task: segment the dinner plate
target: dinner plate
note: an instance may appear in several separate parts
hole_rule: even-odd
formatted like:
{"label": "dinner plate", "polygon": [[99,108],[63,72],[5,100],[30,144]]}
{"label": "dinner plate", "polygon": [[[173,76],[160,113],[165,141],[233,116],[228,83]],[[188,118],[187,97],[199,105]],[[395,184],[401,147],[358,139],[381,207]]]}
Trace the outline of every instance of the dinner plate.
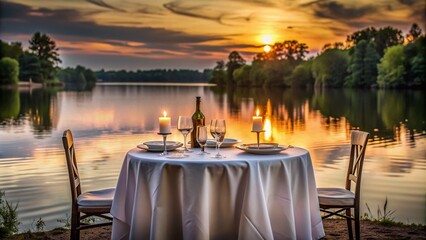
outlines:
{"label": "dinner plate", "polygon": [[273,148],[252,148],[251,149],[250,144],[243,144],[236,147],[237,148],[248,153],[255,154],[266,155],[277,154],[289,148],[281,145],[279,145]]}
{"label": "dinner plate", "polygon": [[[138,148],[149,151],[154,152],[160,152],[164,151],[164,145],[159,146],[150,144],[152,142],[149,142],[150,145],[143,144],[137,145]],[[172,151],[182,146],[183,146],[183,144],[178,142],[174,142],[174,144],[171,144],[167,143],[166,146],[167,151]]]}
{"label": "dinner plate", "polygon": [[279,144],[277,143],[259,143],[259,145],[256,143],[251,143],[249,144],[245,144],[246,147],[250,149],[273,149],[279,146]]}
{"label": "dinner plate", "polygon": [[[164,150],[164,145],[163,141],[150,141],[142,143],[147,146],[150,150],[154,150],[158,149],[160,150]],[[182,143],[173,141],[166,141],[166,143],[167,149],[172,148],[177,148],[183,145]]]}
{"label": "dinner plate", "polygon": [[[240,142],[242,141],[240,140],[228,138],[225,138],[222,144],[221,143],[221,148],[224,148],[231,147]],[[216,147],[216,141],[215,143],[214,139],[208,139],[206,144],[206,148],[207,147],[211,148]]]}

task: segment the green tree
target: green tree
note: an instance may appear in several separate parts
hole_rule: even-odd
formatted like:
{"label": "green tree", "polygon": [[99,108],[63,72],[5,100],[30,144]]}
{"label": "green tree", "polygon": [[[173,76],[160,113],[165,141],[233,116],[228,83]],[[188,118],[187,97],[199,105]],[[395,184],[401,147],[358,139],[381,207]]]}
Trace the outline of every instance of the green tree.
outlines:
{"label": "green tree", "polygon": [[385,49],[391,46],[402,44],[404,42],[404,38],[401,30],[393,28],[389,26],[387,27],[381,28],[377,30],[373,27],[371,27],[355,32],[347,37],[347,43],[350,45],[357,45],[362,41],[370,42],[374,43],[375,48],[380,57],[383,56]]}
{"label": "green tree", "polygon": [[13,42],[10,44],[7,43],[1,40],[0,41],[0,59],[6,57],[12,58],[16,60],[18,60],[22,53],[23,53],[22,44],[19,42]]}
{"label": "green tree", "polygon": [[426,52],[426,39],[424,35],[418,37],[413,41],[408,43],[404,48],[404,66],[406,70],[405,78],[405,82],[406,86],[411,87],[426,87],[426,58],[424,53]]}
{"label": "green tree", "polygon": [[36,32],[29,41],[30,46],[29,47],[30,52],[38,57],[40,61],[42,72],[43,81],[53,78],[55,68],[58,63],[62,63],[59,57],[58,49],[55,42],[48,35],[38,32]]}
{"label": "green tree", "polygon": [[96,80],[97,80],[95,73],[90,69],[78,65],[76,68],[68,68],[62,69],[58,71],[57,76],[59,80],[65,83],[67,89],[80,90],[89,90],[93,88],[96,84]]}
{"label": "green tree", "polygon": [[339,87],[343,86],[345,77],[348,75],[347,70],[349,59],[347,50],[333,49],[328,49],[312,61],[312,75],[315,81],[315,86],[330,87]]}
{"label": "green tree", "polygon": [[376,65],[379,61],[379,57],[374,47],[374,43],[363,40],[358,42],[356,46],[352,49],[352,56],[351,56],[348,70],[350,75],[345,79],[345,85],[353,87],[369,87],[374,84],[375,84],[377,76],[377,67]]}
{"label": "green tree", "polygon": [[265,67],[264,67],[267,62],[268,61],[255,61],[252,63],[252,67],[250,73],[250,84],[253,86],[262,86],[267,78],[268,78],[268,74]]}
{"label": "green tree", "polygon": [[377,82],[380,87],[399,87],[404,85],[404,77],[405,73],[404,60],[404,50],[402,45],[399,45],[390,47],[386,50],[385,54],[381,60],[380,64],[378,66],[378,73]]}
{"label": "green tree", "polygon": [[31,81],[38,82],[42,82],[42,73],[41,64],[37,56],[34,55],[27,52],[25,52],[20,56],[19,61],[20,68],[19,79],[22,81],[29,81],[31,78]]}
{"label": "green tree", "polygon": [[313,60],[310,60],[298,65],[293,71],[289,77],[285,79],[285,81],[286,85],[298,87],[303,87],[310,86],[314,85],[315,79],[313,78],[312,71],[312,66]]}
{"label": "green tree", "polygon": [[233,74],[233,77],[236,82],[237,85],[240,86],[249,86],[251,85],[250,76],[250,72],[252,68],[250,65],[244,65],[244,66],[235,70]]}
{"label": "green tree", "polygon": [[218,84],[219,85],[223,85],[226,81],[225,65],[224,61],[217,61],[212,73],[212,78],[209,82]]}
{"label": "green tree", "polygon": [[19,72],[19,64],[17,60],[7,57],[5,57],[0,60],[0,84],[18,84],[19,80],[18,78]]}
{"label": "green tree", "polygon": [[233,72],[237,69],[245,65],[245,61],[246,62],[240,55],[237,51],[233,51],[229,54],[228,58],[228,62],[226,64],[227,70],[227,83],[232,85],[236,84],[235,83],[233,76]]}

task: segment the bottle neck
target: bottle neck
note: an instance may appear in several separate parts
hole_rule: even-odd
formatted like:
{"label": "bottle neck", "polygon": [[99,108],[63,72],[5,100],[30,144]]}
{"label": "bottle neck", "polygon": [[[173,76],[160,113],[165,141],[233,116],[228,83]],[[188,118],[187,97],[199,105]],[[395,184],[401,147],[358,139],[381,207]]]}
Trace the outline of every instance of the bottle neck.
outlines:
{"label": "bottle neck", "polygon": [[198,99],[196,102],[196,111],[200,111],[200,102]]}

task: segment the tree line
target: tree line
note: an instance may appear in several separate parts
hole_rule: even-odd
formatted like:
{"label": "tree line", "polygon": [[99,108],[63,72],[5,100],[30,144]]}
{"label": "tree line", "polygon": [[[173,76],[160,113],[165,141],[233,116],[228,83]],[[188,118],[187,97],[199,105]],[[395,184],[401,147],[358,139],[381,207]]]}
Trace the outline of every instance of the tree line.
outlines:
{"label": "tree line", "polygon": [[98,80],[105,82],[188,82],[192,83],[207,82],[211,79],[211,70],[206,69],[202,72],[195,70],[169,70],[163,69],[140,71],[142,70],[132,71],[121,70],[117,71],[108,71],[102,70],[95,72],[88,68],[79,65],[74,68],[69,67],[65,68],[57,67],[61,61],[55,41],[46,34],[38,32],[36,32],[29,41],[29,45],[28,49],[23,49],[21,42],[8,43],[0,40],[0,84],[14,85],[21,81],[48,84],[54,84],[60,82],[65,83],[66,88],[74,90],[85,90],[93,88]]}
{"label": "tree line", "polygon": [[353,33],[347,36],[346,44],[339,42],[326,44],[318,55],[307,59],[306,55],[309,48],[305,43],[300,43],[296,40],[288,40],[273,44],[269,52],[262,52],[255,55],[251,64],[246,64],[246,60],[236,51],[230,52],[227,63],[219,60],[213,70],[210,82],[221,85],[236,86],[263,86],[272,87],[276,86],[287,87],[307,87],[311,86],[320,87],[345,87],[368,88],[372,87],[393,88],[426,88],[426,60],[425,56],[426,44],[426,39],[418,25],[414,23],[408,34],[404,37],[401,30],[391,27],[377,28],[371,27]]}
{"label": "tree line", "polygon": [[94,86],[96,82],[96,77],[93,71],[82,66],[78,66],[74,68],[59,68],[58,65],[61,61],[55,41],[46,34],[38,32],[35,32],[29,42],[28,50],[23,48],[22,43],[18,42],[8,43],[0,40],[0,84],[15,85],[20,81],[47,84],[47,85],[61,82],[66,83],[66,86],[75,87],[79,89],[86,89]]}
{"label": "tree line", "polygon": [[116,71],[106,71],[102,69],[102,70],[96,72],[97,79],[101,82],[148,82],[171,83],[204,83],[208,82],[211,77],[211,70],[206,69],[202,72],[195,70],[179,69],[181,70],[169,69],[164,69],[128,71],[124,70]]}

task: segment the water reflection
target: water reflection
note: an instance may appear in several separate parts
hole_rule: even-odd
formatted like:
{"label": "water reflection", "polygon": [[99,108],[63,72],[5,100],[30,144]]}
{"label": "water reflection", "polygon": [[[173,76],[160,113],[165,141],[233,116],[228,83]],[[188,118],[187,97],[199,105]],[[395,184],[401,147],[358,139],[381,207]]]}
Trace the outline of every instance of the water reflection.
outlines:
{"label": "water reflection", "polygon": [[[216,96],[216,100],[221,108],[227,107],[231,116],[237,117],[243,107],[247,107],[247,100],[252,99],[255,106],[261,108],[267,120],[273,118],[280,121],[284,121],[285,130],[291,132],[295,129],[303,129],[306,119],[306,111],[312,111],[319,110],[322,116],[322,126],[327,129],[341,127],[340,121],[348,121],[351,129],[360,129],[372,133],[372,140],[387,140],[398,141],[401,137],[401,126],[404,125],[409,131],[410,138],[413,142],[416,136],[425,134],[426,127],[425,92],[404,90],[370,90],[348,89],[290,89],[234,88],[221,88],[213,87],[212,91]],[[229,106],[224,106],[225,100]],[[309,109],[305,109],[307,102]]]}
{"label": "water reflection", "polygon": [[266,133],[261,134],[262,141],[293,145],[308,148],[312,156],[318,186],[335,186],[343,181],[346,170],[351,129],[360,129],[372,133],[366,158],[363,200],[371,206],[380,205],[388,196],[390,209],[398,209],[396,219],[405,222],[410,215],[412,222],[425,223],[425,184],[426,159],[425,92],[416,91],[362,90],[338,89],[281,89],[243,88],[227,89],[199,86],[108,86],[98,85],[91,91],[59,91],[55,89],[0,89],[0,189],[5,191],[11,201],[20,203],[20,216],[25,225],[20,229],[27,230],[33,219],[40,217],[46,218],[49,228],[59,226],[55,219],[63,218],[69,210],[69,193],[66,169],[60,137],[65,129],[72,129],[76,142],[80,172],[83,177],[85,190],[114,186],[126,152],[141,142],[158,139],[158,118],[165,109],[172,119],[172,134],[169,140],[182,141],[182,137],[176,129],[178,115],[191,115],[195,109],[195,96],[202,96],[201,109],[208,120],[215,118],[227,118],[227,136],[240,139],[247,143],[256,141],[256,136],[251,131],[251,121],[258,107],[263,115]]}
{"label": "water reflection", "polygon": [[42,137],[42,136],[50,133],[58,124],[60,113],[60,107],[58,101],[57,94],[58,90],[54,89],[27,89],[23,90],[13,89],[0,89],[1,102],[0,103],[0,125],[23,125],[28,121],[32,128],[34,135]]}
{"label": "water reflection", "polygon": [[[231,118],[241,118],[242,109],[254,109],[259,108],[264,115],[265,123],[269,126],[273,122],[279,122],[285,131],[290,133],[297,129],[303,129],[306,121],[306,112],[320,111],[322,119],[322,127],[329,130],[338,131],[341,126],[340,121],[347,121],[351,129],[360,129],[372,133],[372,141],[380,141],[383,145],[401,141],[401,130],[402,126],[407,130],[410,142],[414,147],[416,137],[425,134],[426,127],[425,92],[419,91],[365,90],[343,89],[311,89],[307,90],[293,89],[231,88],[224,88],[212,87],[211,90],[214,94],[214,100],[220,109],[225,109]],[[29,90],[7,89],[0,89],[0,124],[5,125],[16,125],[23,124],[24,120],[29,120],[35,135],[44,135],[49,133],[58,126],[61,108],[61,98],[58,98],[58,90],[52,89],[37,89]],[[135,87],[116,86],[112,87],[100,87],[99,91],[105,102],[113,98],[125,98],[130,95],[130,101],[149,103],[155,98],[154,107],[167,108],[169,104],[165,102],[159,107],[155,96],[168,96],[175,99],[180,99],[191,92],[190,88],[133,86]],[[93,95],[92,90],[82,92],[74,92],[77,102],[84,104],[91,102]],[[95,115],[102,119],[92,119],[96,122],[103,121],[112,121],[112,112],[99,110]],[[154,130],[156,122],[148,121],[144,123],[144,130]],[[180,103],[183,108],[187,109],[187,103]],[[154,109],[148,109],[154,112],[160,110]],[[273,138],[269,134],[268,139]]]}

